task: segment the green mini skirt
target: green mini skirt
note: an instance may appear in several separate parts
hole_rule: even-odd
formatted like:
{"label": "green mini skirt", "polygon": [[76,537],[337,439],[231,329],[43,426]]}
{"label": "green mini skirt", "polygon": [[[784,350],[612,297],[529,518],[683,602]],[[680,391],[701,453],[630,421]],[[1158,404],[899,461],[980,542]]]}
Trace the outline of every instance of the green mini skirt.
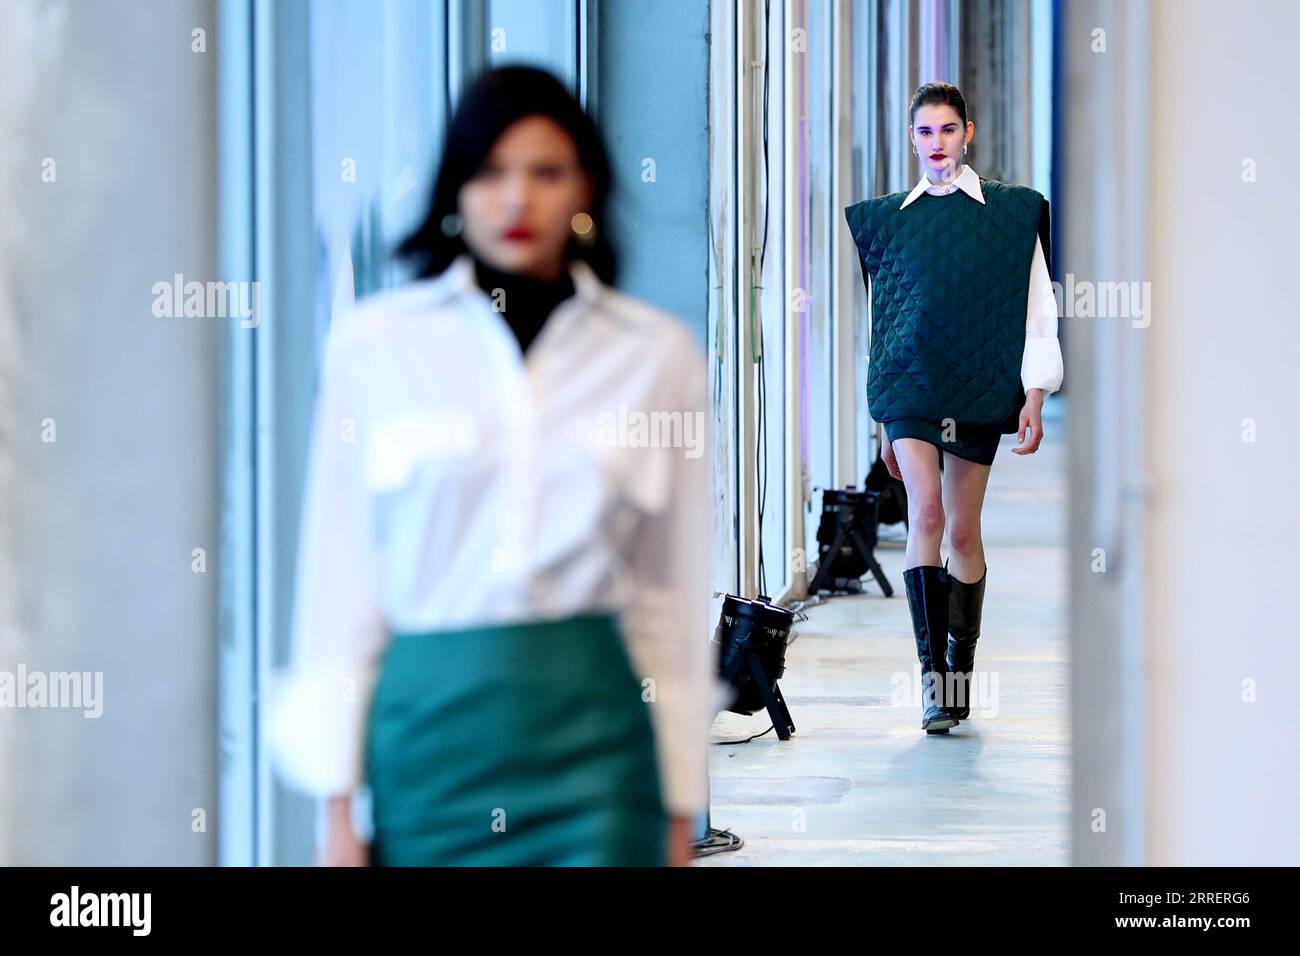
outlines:
{"label": "green mini skirt", "polygon": [[[916,438],[933,444],[936,448],[972,462],[985,465],[992,465],[999,446],[1002,432],[999,426],[962,425],[954,428],[951,441],[946,441],[943,428],[940,423],[918,418],[903,418],[884,423],[885,432],[891,443],[899,438]],[[943,458],[940,454],[941,467]]]}
{"label": "green mini skirt", "polygon": [[668,822],[661,798],[652,725],[614,616],[590,613],[566,619],[393,636],[384,657],[368,720],[366,765],[374,820],[371,861],[380,866],[659,866],[664,864]]}

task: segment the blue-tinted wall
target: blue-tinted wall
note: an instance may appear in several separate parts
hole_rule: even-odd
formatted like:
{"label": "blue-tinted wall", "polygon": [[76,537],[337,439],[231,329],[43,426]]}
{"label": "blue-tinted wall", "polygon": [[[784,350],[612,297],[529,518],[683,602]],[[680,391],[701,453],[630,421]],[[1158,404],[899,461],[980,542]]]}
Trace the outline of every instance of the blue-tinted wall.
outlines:
{"label": "blue-tinted wall", "polygon": [[678,314],[696,333],[702,347],[705,342],[708,299],[708,135],[709,3],[698,0],[623,0],[600,4],[596,50],[598,66],[595,111],[610,149],[619,186],[613,210],[615,232],[623,254],[622,289]]}

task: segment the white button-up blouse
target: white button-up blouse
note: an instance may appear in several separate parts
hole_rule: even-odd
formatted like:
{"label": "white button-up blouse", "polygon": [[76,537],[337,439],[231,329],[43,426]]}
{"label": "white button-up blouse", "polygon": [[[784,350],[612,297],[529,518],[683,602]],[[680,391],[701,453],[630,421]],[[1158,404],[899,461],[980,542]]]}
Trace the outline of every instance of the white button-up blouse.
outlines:
{"label": "white button-up blouse", "polygon": [[[1047,395],[1059,390],[1063,379],[1063,360],[1058,337],[1058,310],[1041,242],[1036,238],[1031,269],[1027,303],[1026,340],[1022,360],[1021,378],[1024,389],[1041,388]],[[982,204],[985,202],[976,172],[965,163],[955,180],[936,187],[924,174],[899,208],[907,208],[923,191],[935,195],[948,195],[959,189]],[[867,302],[870,310],[870,282],[867,278]]]}
{"label": "white button-up blouse", "polygon": [[472,261],[463,254],[440,276],[365,300],[333,324],[327,341],[304,494],[290,667],[278,680],[268,734],[278,767],[291,784],[318,796],[346,793],[363,784],[365,718],[382,654],[390,635],[610,611],[618,614],[629,656],[648,702],[665,805],[672,814],[699,815],[707,806],[707,735],[718,693],[710,644],[711,465],[706,366],[691,333],[673,317],[604,285],[584,262],[570,266],[576,294],[555,309],[526,353],[474,279]]}

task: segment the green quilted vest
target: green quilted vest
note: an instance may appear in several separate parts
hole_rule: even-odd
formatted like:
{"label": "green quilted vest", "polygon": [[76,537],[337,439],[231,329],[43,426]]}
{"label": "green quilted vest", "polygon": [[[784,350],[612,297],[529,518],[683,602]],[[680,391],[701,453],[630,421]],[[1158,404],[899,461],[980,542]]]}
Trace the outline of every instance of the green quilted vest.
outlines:
{"label": "green quilted vest", "polygon": [[1036,235],[1047,226],[1047,204],[1044,195],[1027,187],[980,179],[984,205],[960,190],[942,197],[923,193],[903,210],[906,191],[865,200],[846,207],[845,214],[859,254],[864,279],[870,278],[872,317],[868,378],[868,404],[871,417],[881,423],[904,417],[998,427],[1002,433],[1015,433],[1025,397],[1020,375],[1025,340],[1029,278]]}

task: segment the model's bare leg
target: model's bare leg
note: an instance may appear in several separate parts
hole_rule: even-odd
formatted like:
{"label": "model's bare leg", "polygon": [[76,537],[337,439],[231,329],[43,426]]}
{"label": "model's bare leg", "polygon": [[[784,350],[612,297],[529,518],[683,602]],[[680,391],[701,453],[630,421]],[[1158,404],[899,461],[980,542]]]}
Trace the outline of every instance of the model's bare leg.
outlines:
{"label": "model's bare leg", "polygon": [[982,538],[981,517],[991,466],[978,464],[945,452],[944,468],[942,474],[942,504],[951,552],[948,567],[949,573],[960,581],[970,583],[979,581],[986,570]]}
{"label": "model's bare leg", "polygon": [[939,466],[939,450],[928,442],[913,438],[900,438],[892,443],[893,451],[903,478],[908,500],[908,536],[905,557],[905,569],[926,565],[941,566],[940,547],[944,530],[944,508]]}

